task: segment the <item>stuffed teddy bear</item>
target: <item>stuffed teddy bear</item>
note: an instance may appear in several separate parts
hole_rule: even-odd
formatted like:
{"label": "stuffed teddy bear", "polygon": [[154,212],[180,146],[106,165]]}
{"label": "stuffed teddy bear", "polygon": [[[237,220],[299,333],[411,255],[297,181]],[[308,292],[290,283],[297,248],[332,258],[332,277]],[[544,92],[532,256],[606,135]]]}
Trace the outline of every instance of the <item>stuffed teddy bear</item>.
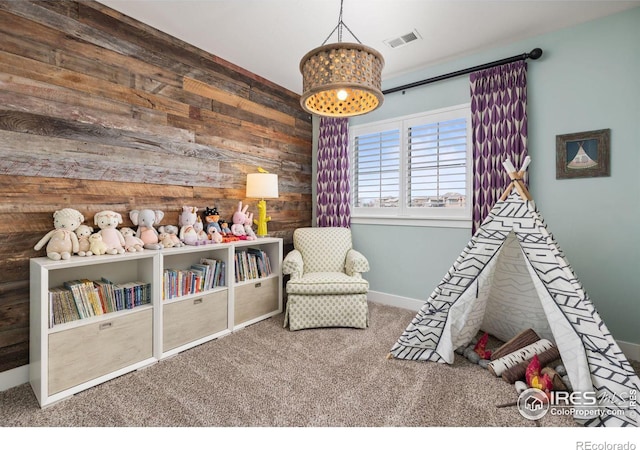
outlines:
{"label": "stuffed teddy bear", "polygon": [[213,234],[215,230],[219,235],[221,231],[220,224],[217,222],[221,219],[216,207],[212,208],[206,207],[203,214],[205,223],[204,226],[204,230],[210,240],[213,240]]}
{"label": "stuffed teddy bear", "polygon": [[78,239],[79,245],[77,254],[80,256],[90,256],[93,254],[90,249],[90,243],[89,238],[93,232],[93,228],[85,224],[81,224],[75,231],[75,233]]}
{"label": "stuffed teddy bear", "polygon": [[77,210],[70,208],[65,208],[54,212],[53,216],[54,222],[54,230],[49,231],[34,247],[34,250],[38,251],[47,243],[46,249],[47,257],[53,260],[70,259],[71,255],[79,251],[79,244],[77,236],[74,231],[81,225],[84,220],[84,216]]}
{"label": "stuffed teddy bear", "polygon": [[159,242],[158,233],[154,226],[155,225],[160,223],[164,216],[164,212],[159,210],[144,209],[140,210],[132,210],[129,214],[133,225],[137,226],[136,237],[140,238],[144,243],[144,248],[157,250],[163,248],[163,245]]}
{"label": "stuffed teddy bear", "polygon": [[242,240],[246,240],[246,234],[245,230],[244,225],[246,218],[246,212],[248,208],[248,205],[246,205],[243,210],[242,201],[239,201],[237,210],[234,213],[232,217],[231,233],[235,236]]}
{"label": "stuffed teddy bear", "polygon": [[180,240],[188,245],[195,245],[198,240],[197,232],[193,227],[196,222],[198,217],[197,215],[198,207],[183,206],[183,210],[179,217],[179,224],[180,228],[179,235]]}
{"label": "stuffed teddy bear", "polygon": [[125,239],[121,232],[116,227],[123,222],[121,214],[108,210],[95,213],[94,222],[101,230],[97,232],[102,236],[102,240],[107,247],[106,253],[112,255],[125,253]]}
{"label": "stuffed teddy bear", "polygon": [[107,253],[107,245],[103,241],[102,235],[99,233],[94,233],[89,237],[90,245],[90,251],[95,255],[103,255]]}
{"label": "stuffed teddy bear", "polygon": [[144,250],[144,242],[139,238],[135,236],[135,232],[132,228],[128,227],[122,227],[120,230],[124,238],[125,242],[124,247],[127,252],[138,252]]}

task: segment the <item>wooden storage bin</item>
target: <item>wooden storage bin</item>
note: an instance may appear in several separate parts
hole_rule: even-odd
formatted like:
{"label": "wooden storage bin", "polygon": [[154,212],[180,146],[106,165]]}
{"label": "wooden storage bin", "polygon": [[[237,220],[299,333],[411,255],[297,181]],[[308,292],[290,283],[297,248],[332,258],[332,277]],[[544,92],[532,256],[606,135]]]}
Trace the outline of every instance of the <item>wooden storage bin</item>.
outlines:
{"label": "wooden storage bin", "polygon": [[235,287],[234,300],[234,325],[238,325],[256,318],[278,310],[279,308],[279,277],[273,277],[269,278],[254,280],[249,283],[240,285]]}
{"label": "wooden storage bin", "polygon": [[48,388],[49,396],[56,393],[117,370],[152,357],[152,307],[143,310],[53,333],[49,335]]}
{"label": "wooden storage bin", "polygon": [[163,306],[163,350],[168,351],[180,346],[227,329],[228,311],[227,305],[228,299],[228,289],[223,290],[200,296],[170,303]]}

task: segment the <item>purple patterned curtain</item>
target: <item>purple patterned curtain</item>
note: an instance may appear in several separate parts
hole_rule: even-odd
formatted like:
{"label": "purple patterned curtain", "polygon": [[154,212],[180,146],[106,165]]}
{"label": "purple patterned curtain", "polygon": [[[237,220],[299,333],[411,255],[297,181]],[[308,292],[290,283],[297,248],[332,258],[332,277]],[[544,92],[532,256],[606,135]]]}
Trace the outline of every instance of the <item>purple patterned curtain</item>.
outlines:
{"label": "purple patterned curtain", "polygon": [[321,227],[350,227],[350,188],[348,118],[342,118],[320,117],[317,164],[317,225]]}
{"label": "purple patterned curtain", "polygon": [[473,153],[473,221],[472,232],[475,233],[510,182],[509,178],[502,164],[505,159],[509,158],[517,170],[520,168],[527,154],[526,76],[526,61],[520,61],[470,73]]}

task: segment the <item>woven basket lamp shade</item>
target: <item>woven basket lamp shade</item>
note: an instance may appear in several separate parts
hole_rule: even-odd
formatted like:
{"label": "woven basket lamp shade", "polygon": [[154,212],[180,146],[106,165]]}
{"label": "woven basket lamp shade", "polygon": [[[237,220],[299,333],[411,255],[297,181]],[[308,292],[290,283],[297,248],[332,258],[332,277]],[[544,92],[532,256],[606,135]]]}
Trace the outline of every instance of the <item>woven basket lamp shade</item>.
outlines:
{"label": "woven basket lamp shade", "polygon": [[301,97],[301,105],[307,112],[321,116],[340,117],[347,117],[368,113],[379,107],[383,101],[383,95],[381,89],[381,76],[384,65],[384,59],[379,52],[362,44],[340,42],[332,44],[324,45],[309,52],[303,57],[300,63],[300,68],[303,78],[303,93]]}

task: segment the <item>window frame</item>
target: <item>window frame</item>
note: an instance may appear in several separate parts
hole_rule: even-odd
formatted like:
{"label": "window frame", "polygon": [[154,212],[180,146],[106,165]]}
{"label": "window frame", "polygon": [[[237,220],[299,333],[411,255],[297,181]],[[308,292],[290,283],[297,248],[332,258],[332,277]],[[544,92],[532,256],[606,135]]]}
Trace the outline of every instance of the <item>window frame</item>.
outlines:
{"label": "window frame", "polygon": [[[400,130],[400,167],[399,171],[400,181],[400,206],[396,208],[385,208],[355,207],[355,188],[351,192],[351,223],[356,224],[426,226],[458,228],[471,228],[472,222],[472,210],[471,206],[472,196],[472,167],[471,116],[470,104],[466,103],[449,107],[363,124],[351,126],[349,130],[349,152],[351,161],[355,161],[355,137],[361,135],[386,132],[392,130]],[[460,118],[466,118],[466,177],[465,184],[466,198],[465,207],[460,209],[442,208],[421,208],[411,207],[407,205],[408,189],[408,165],[409,129],[413,126],[437,123]],[[350,168],[351,185],[356,186],[355,180],[356,174],[353,162]]]}

